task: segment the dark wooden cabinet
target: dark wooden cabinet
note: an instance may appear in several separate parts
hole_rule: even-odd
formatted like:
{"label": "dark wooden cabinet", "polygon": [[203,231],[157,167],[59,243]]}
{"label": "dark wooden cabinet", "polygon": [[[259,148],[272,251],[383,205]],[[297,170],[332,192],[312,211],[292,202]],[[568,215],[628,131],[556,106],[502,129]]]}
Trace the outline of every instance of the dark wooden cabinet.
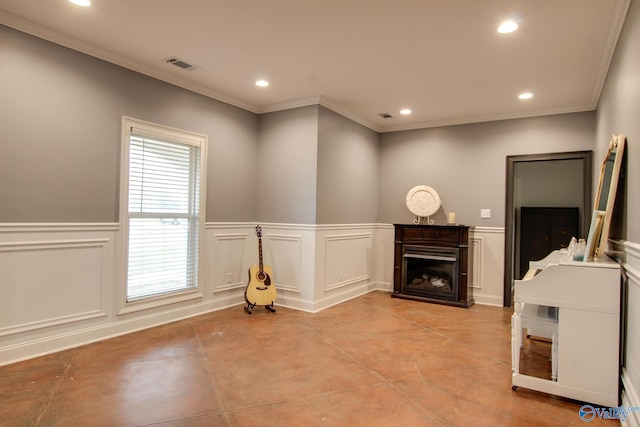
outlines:
{"label": "dark wooden cabinet", "polygon": [[520,211],[519,242],[519,261],[517,267],[516,278],[521,279],[529,269],[529,261],[541,260],[554,250],[566,248],[569,244],[572,237],[579,238],[579,208],[575,207],[521,207]]}

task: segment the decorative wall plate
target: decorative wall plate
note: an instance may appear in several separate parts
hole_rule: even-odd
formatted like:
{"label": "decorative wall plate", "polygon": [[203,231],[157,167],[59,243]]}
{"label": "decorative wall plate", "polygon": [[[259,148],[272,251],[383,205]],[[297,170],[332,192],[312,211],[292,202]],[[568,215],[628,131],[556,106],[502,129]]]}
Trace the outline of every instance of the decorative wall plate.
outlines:
{"label": "decorative wall plate", "polygon": [[432,215],[437,212],[441,205],[441,201],[437,192],[433,188],[424,185],[420,185],[411,189],[408,193],[406,199],[406,204],[409,210],[415,215],[419,217],[427,217]]}

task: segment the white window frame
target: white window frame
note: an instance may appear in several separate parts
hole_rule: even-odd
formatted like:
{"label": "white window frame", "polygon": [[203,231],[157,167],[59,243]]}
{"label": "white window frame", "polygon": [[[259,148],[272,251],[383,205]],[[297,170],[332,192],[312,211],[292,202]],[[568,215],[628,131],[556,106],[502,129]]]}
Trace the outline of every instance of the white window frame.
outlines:
{"label": "white window frame", "polygon": [[[119,314],[124,314],[193,299],[202,298],[204,271],[204,245],[206,194],[206,180],[207,136],[136,119],[124,116],[122,120],[122,129],[121,146],[119,212],[120,224],[120,280]],[[198,211],[198,221],[197,266],[197,270],[195,287],[134,298],[128,298],[128,269],[129,247],[129,185],[130,163],[130,143],[132,134],[153,138],[163,141],[196,146],[200,148],[200,169]]]}

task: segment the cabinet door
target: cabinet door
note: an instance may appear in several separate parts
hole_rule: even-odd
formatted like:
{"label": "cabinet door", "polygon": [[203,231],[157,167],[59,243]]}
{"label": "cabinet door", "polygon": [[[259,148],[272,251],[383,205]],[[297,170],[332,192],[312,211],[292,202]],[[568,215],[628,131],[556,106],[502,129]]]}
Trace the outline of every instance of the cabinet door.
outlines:
{"label": "cabinet door", "polygon": [[517,265],[516,278],[520,279],[528,272],[529,261],[539,260],[548,255],[551,251],[567,247],[572,237],[578,237],[578,219],[579,211],[577,207],[566,208],[562,207],[521,207],[520,220],[519,259]]}
{"label": "cabinet door", "polygon": [[[614,407],[618,405],[619,359],[619,314],[606,313],[565,308],[559,308],[559,336],[562,337],[558,346],[559,357],[558,366],[558,384],[569,387],[577,395],[571,397],[590,401],[589,397],[598,396],[599,404]],[[585,338],[585,333],[593,337],[597,337],[597,345],[593,345],[592,341]]]}
{"label": "cabinet door", "polygon": [[550,253],[549,233],[550,225],[549,216],[540,214],[539,212],[531,210],[531,208],[522,208],[521,212],[520,233],[520,240],[519,245],[520,249],[519,264],[519,270],[516,276],[519,280],[525,275],[529,268],[529,261],[542,259]]}

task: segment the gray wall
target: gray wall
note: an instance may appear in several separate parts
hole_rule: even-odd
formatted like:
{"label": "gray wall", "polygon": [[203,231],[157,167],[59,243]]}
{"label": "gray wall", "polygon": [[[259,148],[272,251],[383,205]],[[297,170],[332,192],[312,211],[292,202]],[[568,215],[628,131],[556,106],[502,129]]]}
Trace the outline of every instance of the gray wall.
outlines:
{"label": "gray wall", "polygon": [[373,223],[377,220],[379,134],[321,106],[319,113],[317,217],[317,224],[340,223],[344,224],[363,223]]}
{"label": "gray wall", "polygon": [[324,107],[316,105],[263,114],[259,118],[258,175],[257,186],[257,217],[260,221],[271,222],[309,224],[342,224],[375,222],[377,215],[378,134]]}
{"label": "gray wall", "polygon": [[0,67],[0,91],[3,95],[0,110],[0,222],[114,222],[118,220],[118,172],[122,115],[209,135],[207,195],[207,221],[253,221],[256,213],[254,197],[236,197],[251,194],[256,178],[257,115],[193,93],[0,25],[0,56],[4,64]]}
{"label": "gray wall", "polygon": [[[407,192],[416,185],[429,185],[437,191],[442,201],[442,207],[433,217],[437,224],[445,224],[447,212],[456,212],[456,222],[467,225],[504,227],[505,220],[506,156],[517,155],[590,150],[594,150],[595,112],[579,113],[510,120],[390,133],[381,135],[380,164],[379,221],[387,223],[410,222],[415,218],[406,208],[405,201]],[[491,209],[492,218],[480,219],[480,210],[485,208]]]}
{"label": "gray wall", "polygon": [[[517,163],[514,167],[514,202],[516,207],[580,207],[582,215],[583,193],[583,180],[584,172],[581,160],[573,159],[574,160],[523,162]],[[592,206],[586,208],[590,210]]]}
{"label": "gray wall", "polygon": [[621,235],[615,237],[640,244],[640,196],[640,149],[640,56],[637,51],[640,44],[640,3],[636,1],[631,3],[626,19],[597,109],[597,152],[596,159],[597,167],[595,181],[598,177],[600,165],[604,157],[611,134],[625,134],[627,138],[627,149],[626,190],[624,200]]}
{"label": "gray wall", "polygon": [[[258,173],[256,187],[257,193],[247,193],[246,197],[257,197],[257,217],[259,221],[281,223],[314,224],[316,219],[317,153],[318,129],[318,105],[270,113],[261,115],[259,121]],[[244,197],[239,194],[235,197]]]}
{"label": "gray wall", "polygon": [[[3,95],[0,134],[0,222],[117,222],[117,186],[121,115],[125,115],[204,134],[209,136],[207,199],[207,221],[257,221],[311,224],[319,223],[406,222],[414,219],[405,206],[406,192],[415,185],[426,184],[437,189],[444,207],[434,216],[438,223],[446,222],[446,212],[456,212],[458,222],[471,225],[504,226],[505,157],[510,155],[594,149],[594,113],[590,112],[390,133],[379,135],[323,107],[313,106],[257,115],[141,75],[5,27],[0,27],[0,49],[4,62],[0,70],[0,85]],[[480,208],[492,209],[492,219],[479,219]]]}

